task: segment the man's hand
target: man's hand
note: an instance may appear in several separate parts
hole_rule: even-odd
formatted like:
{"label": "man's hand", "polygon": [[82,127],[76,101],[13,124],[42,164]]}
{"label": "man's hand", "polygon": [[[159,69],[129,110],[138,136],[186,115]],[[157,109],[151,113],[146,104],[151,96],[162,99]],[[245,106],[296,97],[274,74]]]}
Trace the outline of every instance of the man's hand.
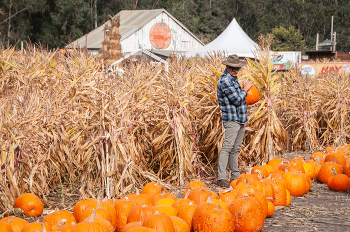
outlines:
{"label": "man's hand", "polygon": [[250,81],[247,81],[243,86],[243,90],[245,90],[247,92],[253,85],[254,84]]}

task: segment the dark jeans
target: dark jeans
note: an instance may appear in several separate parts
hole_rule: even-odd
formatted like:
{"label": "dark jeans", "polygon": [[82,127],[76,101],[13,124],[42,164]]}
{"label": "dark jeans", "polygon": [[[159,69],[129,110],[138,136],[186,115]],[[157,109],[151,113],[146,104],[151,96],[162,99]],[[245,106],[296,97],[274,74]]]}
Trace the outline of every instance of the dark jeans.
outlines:
{"label": "dark jeans", "polygon": [[231,180],[239,178],[240,173],[238,167],[238,155],[240,150],[244,135],[245,129],[244,124],[240,124],[234,121],[224,122],[225,134],[223,145],[219,156],[218,169],[218,180],[227,180],[226,173],[227,163],[229,163],[229,167],[231,171]]}

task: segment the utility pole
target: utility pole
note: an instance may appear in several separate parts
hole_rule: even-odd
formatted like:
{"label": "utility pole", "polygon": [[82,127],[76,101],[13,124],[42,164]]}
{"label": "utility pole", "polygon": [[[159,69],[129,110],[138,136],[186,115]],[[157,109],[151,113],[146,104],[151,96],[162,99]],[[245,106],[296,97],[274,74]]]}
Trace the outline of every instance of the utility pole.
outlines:
{"label": "utility pole", "polygon": [[316,44],[316,52],[318,50],[319,38],[319,33],[317,33]]}
{"label": "utility pole", "polygon": [[[334,44],[333,35],[333,17],[332,15],[331,26],[331,42],[333,42]],[[331,50],[334,48],[332,47],[329,49]],[[334,50],[333,49],[333,51],[334,51]]]}
{"label": "utility pole", "polygon": [[94,6],[95,20],[95,28],[97,28],[97,0],[94,1]]}

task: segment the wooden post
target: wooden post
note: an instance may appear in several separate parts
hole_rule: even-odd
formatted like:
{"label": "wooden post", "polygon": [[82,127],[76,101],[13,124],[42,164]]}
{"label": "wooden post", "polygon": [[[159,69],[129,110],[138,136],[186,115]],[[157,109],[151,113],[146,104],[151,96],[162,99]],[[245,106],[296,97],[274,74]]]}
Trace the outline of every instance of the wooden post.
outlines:
{"label": "wooden post", "polygon": [[318,49],[319,35],[319,33],[317,33],[316,44],[316,52]]}
{"label": "wooden post", "polygon": [[333,48],[334,53],[336,50],[336,32],[334,32],[334,35]]}

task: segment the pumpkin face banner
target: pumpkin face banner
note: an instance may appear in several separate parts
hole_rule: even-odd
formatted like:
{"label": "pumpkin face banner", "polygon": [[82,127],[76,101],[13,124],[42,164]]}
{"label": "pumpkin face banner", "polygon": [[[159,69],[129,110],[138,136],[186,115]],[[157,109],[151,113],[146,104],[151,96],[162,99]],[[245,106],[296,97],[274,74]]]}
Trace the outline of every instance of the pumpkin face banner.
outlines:
{"label": "pumpkin face banner", "polygon": [[169,27],[169,26],[162,22],[154,25],[152,27],[149,33],[149,38],[151,43],[154,48],[159,49],[164,49],[168,48],[171,42],[171,31]]}

